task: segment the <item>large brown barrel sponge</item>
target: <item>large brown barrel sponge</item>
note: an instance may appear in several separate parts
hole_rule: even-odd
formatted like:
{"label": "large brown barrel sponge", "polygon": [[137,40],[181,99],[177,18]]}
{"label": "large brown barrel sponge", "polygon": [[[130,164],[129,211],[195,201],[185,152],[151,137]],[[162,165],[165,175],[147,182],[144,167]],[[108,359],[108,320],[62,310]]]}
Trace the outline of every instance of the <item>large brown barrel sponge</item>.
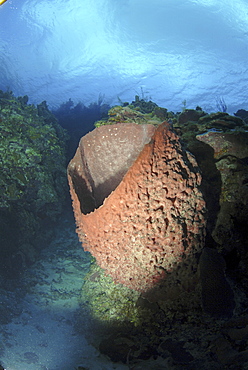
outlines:
{"label": "large brown barrel sponge", "polygon": [[166,122],[155,128],[151,125],[139,125],[130,123],[99,127],[82,138],[76,153],[68,167],[68,177],[79,239],[83,244],[84,249],[92,254],[98,263],[114,280],[135,290],[145,292],[162,280],[185,260],[189,261],[202,248],[205,234],[205,203],[200,189],[201,177],[195,160],[192,155],[182,149],[179,139]]}

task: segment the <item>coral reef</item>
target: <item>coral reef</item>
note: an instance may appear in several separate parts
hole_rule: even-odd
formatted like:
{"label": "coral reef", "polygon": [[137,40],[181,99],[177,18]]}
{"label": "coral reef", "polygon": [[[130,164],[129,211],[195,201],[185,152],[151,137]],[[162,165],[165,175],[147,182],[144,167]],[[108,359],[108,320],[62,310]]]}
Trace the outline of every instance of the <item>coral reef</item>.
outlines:
{"label": "coral reef", "polygon": [[98,127],[103,125],[107,125],[121,123],[131,123],[144,124],[144,123],[157,125],[163,121],[157,117],[151,114],[145,114],[135,109],[130,105],[128,106],[115,106],[108,111],[108,117],[105,119],[98,121],[95,123],[95,127]]}
{"label": "coral reef", "polygon": [[[179,140],[166,123],[161,124],[156,129],[151,125],[123,124],[99,127],[81,139],[77,153],[68,166],[68,176],[79,238],[83,243],[84,249],[90,251],[102,268],[116,281],[138,291],[148,291],[180,265],[187,265],[196,253],[200,251],[204,241],[205,223],[205,204],[200,189],[201,177],[194,159],[190,154],[182,150]],[[127,153],[133,150],[138,141],[140,154],[136,152],[134,156],[138,157],[132,165],[134,157],[128,158]],[[91,204],[85,203],[86,197]]]}
{"label": "coral reef", "polygon": [[202,188],[206,202],[208,214],[206,246],[218,250],[225,259],[229,276],[235,277],[235,281],[239,283],[239,287],[243,289],[246,295],[248,292],[247,286],[248,278],[248,252],[247,238],[248,202],[248,171],[247,160],[248,154],[247,147],[248,141],[247,128],[247,111],[240,110],[233,116],[223,112],[207,114],[202,111],[200,117],[196,118],[199,112],[192,113],[191,110],[186,110],[183,122],[179,120],[180,114],[174,126],[175,130],[180,136],[183,142],[184,147],[194,154],[201,170],[203,179],[202,184]]}
{"label": "coral reef", "polygon": [[[199,106],[195,109],[186,109],[181,113],[174,114],[163,111],[161,117],[154,115],[155,107],[152,112],[142,110],[143,102],[136,98],[136,107],[127,104],[113,108],[104,124],[106,131],[99,131],[99,140],[95,145],[100,149],[102,142],[114,129],[133,121],[142,127],[148,123],[154,124],[155,130],[159,131],[159,121],[165,113],[181,140],[180,153],[185,156],[185,149],[194,154],[202,174],[201,188],[207,205],[207,234],[203,250],[199,249],[197,258],[192,254],[187,260],[187,248],[182,262],[175,263],[169,273],[163,263],[160,283],[149,284],[142,276],[137,284],[126,283],[121,269],[129,270],[125,257],[130,250],[135,254],[131,263],[135,272],[136,264],[146,263],[145,256],[140,258],[136,242],[150,247],[151,236],[153,231],[154,248],[162,229],[163,211],[169,208],[174,220],[180,221],[181,209],[175,217],[175,210],[168,205],[166,195],[163,202],[164,208],[159,209],[161,202],[158,178],[163,185],[164,174],[157,162],[143,153],[153,146],[153,156],[159,146],[163,152],[165,163],[173,164],[178,155],[174,151],[169,159],[161,143],[156,146],[156,139],[149,140],[129,169],[122,172],[117,182],[103,178],[102,182],[91,176],[91,165],[87,155],[89,140],[82,140],[73,166],[68,169],[79,236],[85,244],[85,248],[95,255],[97,264],[92,264],[91,271],[86,277],[82,291],[83,310],[89,308],[95,321],[93,331],[98,333],[98,349],[115,361],[121,361],[133,368],[188,368],[193,369],[246,368],[248,363],[247,344],[248,255],[247,250],[247,131],[246,112],[237,112],[244,120],[223,112],[207,114]],[[116,157],[118,162],[125,162],[128,151],[121,154],[116,149],[115,156],[102,156],[102,172],[107,175],[109,167]],[[172,134],[169,138],[168,151],[177,143],[178,138]],[[113,186],[99,198],[98,189],[102,194],[103,185],[112,182]],[[149,166],[144,166],[148,161],[153,168],[153,181],[149,182]],[[181,173],[175,164],[168,180]],[[112,247],[116,252],[124,240],[125,248],[113,256]],[[143,218],[144,211],[154,213],[151,218]],[[117,236],[112,243],[112,230],[113,225]],[[130,137],[125,133],[121,141],[129,141]],[[140,180],[144,176],[147,181],[145,188]],[[158,199],[157,206],[146,207]],[[156,188],[156,197],[151,191],[153,184]],[[148,277],[154,264],[147,267]],[[171,184],[177,190],[180,182]],[[125,183],[128,197],[123,192]],[[143,160],[143,166],[138,166],[139,160]],[[113,264],[118,265],[118,270],[114,271]],[[131,212],[135,212],[135,218],[130,217]],[[170,247],[177,253],[177,246]],[[149,255],[151,262],[155,253]],[[86,159],[82,164],[81,156]],[[89,228],[93,228],[93,237]],[[108,255],[104,261],[104,252]],[[109,146],[114,146],[111,140]]]}
{"label": "coral reef", "polygon": [[103,270],[97,264],[93,262],[89,271],[85,278],[84,285],[82,291],[82,302],[88,302],[92,318],[99,321],[103,324],[109,324],[117,326],[121,326],[124,322],[127,325],[131,323],[135,326],[142,324],[142,315],[141,308],[136,304],[140,295],[139,293],[120,284],[115,284],[109,275],[106,275]]}
{"label": "coral reef", "polygon": [[[94,331],[106,323],[105,334],[98,345],[101,351],[115,361],[121,361],[133,368],[163,368],[218,369],[222,368],[239,369],[246,368],[248,363],[247,346],[247,337],[248,319],[247,315],[248,279],[247,228],[247,122],[222,112],[207,114],[198,106],[196,110],[185,109],[182,113],[171,117],[175,130],[181,138],[182,146],[193,153],[201,170],[203,180],[201,186],[207,204],[208,214],[207,236],[200,260],[194,262],[193,257],[183,265],[174,266],[174,270],[162,282],[146,292],[137,293],[120,284],[115,284],[97,265],[93,265],[90,273],[87,277],[82,292],[83,301],[87,303],[96,321]],[[102,208],[91,206],[89,216]],[[159,218],[154,218],[153,226],[159,225]],[[108,197],[102,207],[106,204],[117,189],[113,189],[113,193]],[[109,228],[106,233],[102,238],[108,237]],[[140,180],[135,172],[134,179]],[[137,215],[143,214],[137,208]],[[78,214],[83,219],[81,209]],[[242,112],[245,118],[248,112]],[[113,209],[117,218],[117,211]]]}
{"label": "coral reef", "polygon": [[[0,226],[2,238],[1,243],[2,258],[6,251],[9,259],[12,254],[11,261],[5,263],[5,267],[15,264],[19,259],[19,268],[34,259],[35,253],[33,249],[35,242],[40,243],[41,237],[37,235],[41,225],[56,220],[57,216],[61,213],[66,192],[65,150],[67,137],[64,130],[58,125],[56,119],[49,111],[45,101],[37,107],[27,104],[28,100],[27,96],[15,98],[11,92],[0,92],[0,138],[1,142],[0,155],[1,170],[0,181],[1,194],[0,199]],[[46,236],[50,235],[47,227]]]}
{"label": "coral reef", "polygon": [[225,256],[236,251],[239,259],[247,260],[248,254],[248,249],[246,228],[248,217],[248,191],[247,187],[248,179],[248,168],[247,164],[248,152],[248,136],[247,132],[235,131],[227,132],[209,132],[197,136],[196,138],[210,146],[214,151],[213,156],[216,162],[216,167],[220,174],[221,180],[221,186],[219,200],[219,210],[216,222],[212,231],[213,238],[218,244],[220,249]]}
{"label": "coral reef", "polygon": [[[247,155],[246,142],[247,144],[247,125],[241,118],[222,112],[207,114],[200,109],[196,110],[186,110],[178,116],[177,122],[174,125],[174,129],[181,138],[185,148],[194,154],[201,170],[203,179],[202,186],[206,202],[209,215],[207,229],[210,236],[216,225],[217,216],[220,209],[220,199],[226,199],[227,192],[226,189],[227,184],[232,183],[232,188],[236,184],[237,194],[241,189],[244,194],[246,187],[241,184],[246,182],[246,166],[245,159]],[[237,181],[233,181],[234,176],[238,176]],[[234,170],[235,165],[239,170]],[[237,199],[237,204],[241,203]],[[180,117],[183,117],[182,121]]]}
{"label": "coral reef", "polygon": [[[168,287],[167,278],[159,294],[153,289],[149,295],[136,292],[120,284],[115,284],[109,276],[105,275],[103,270],[93,262],[90,271],[85,277],[81,298],[82,307],[80,320],[85,321],[84,312],[90,310],[92,320],[90,324],[92,335],[88,339],[103,353],[116,362],[121,361],[127,364],[132,368],[154,368],[157,359],[160,364],[158,368],[173,368],[178,369],[185,368],[196,369],[200,366],[206,370],[210,368],[217,369],[228,365],[230,369],[245,368],[248,360],[246,347],[247,341],[248,316],[240,304],[235,309],[235,317],[229,317],[233,308],[233,294],[224,276],[224,262],[216,250],[208,248],[207,253],[205,249],[201,261],[201,278],[203,285],[203,290],[199,281],[192,282],[195,288],[190,288],[187,284],[192,273],[189,268],[188,274],[175,274],[172,285]],[[178,291],[180,277],[184,287],[179,293]],[[241,291],[235,290],[236,300]],[[201,307],[201,295],[203,299],[204,312]],[[243,299],[243,304],[248,301]],[[204,314],[207,310],[209,314]]]}
{"label": "coral reef", "polygon": [[130,104],[124,103],[121,105],[112,107],[108,112],[108,116],[94,123],[96,128],[103,125],[107,125],[120,123],[124,123],[150,124],[157,125],[170,118],[174,118],[174,114],[172,112],[168,112],[166,108],[161,108],[151,101],[146,101],[136,96],[134,101]]}
{"label": "coral reef", "polygon": [[139,95],[135,95],[135,99],[136,100],[132,101],[131,106],[137,109],[142,113],[151,113],[155,110],[154,109],[158,107],[158,105],[150,100],[144,98],[140,99]]}
{"label": "coral reef", "polygon": [[[18,101],[12,97],[8,99],[1,97],[0,104],[1,150],[0,154],[1,166],[1,171],[0,184],[1,190],[0,209],[7,209],[17,200],[24,202],[35,200],[36,206],[42,213],[42,208],[46,205],[56,202],[61,191],[60,187],[56,185],[52,177],[54,172],[61,176],[64,172],[60,163],[61,158],[64,154],[65,148],[65,135],[62,129],[53,122],[46,123],[44,117],[39,115],[37,109],[32,106],[21,106]],[[49,211],[53,213],[53,206]],[[57,176],[57,182],[59,183],[59,179]]]}

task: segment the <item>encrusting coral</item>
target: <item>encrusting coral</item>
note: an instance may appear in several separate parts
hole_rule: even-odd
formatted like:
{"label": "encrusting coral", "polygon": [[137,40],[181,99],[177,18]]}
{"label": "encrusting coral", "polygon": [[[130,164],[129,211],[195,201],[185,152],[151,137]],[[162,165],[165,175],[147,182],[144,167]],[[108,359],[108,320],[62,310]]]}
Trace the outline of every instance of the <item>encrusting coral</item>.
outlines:
{"label": "encrusting coral", "polygon": [[[1,253],[8,255],[13,256],[21,251],[24,258],[29,259],[28,254],[34,255],[33,247],[36,239],[38,244],[41,238],[38,234],[42,224],[56,219],[62,210],[66,192],[66,174],[65,151],[67,134],[57,123],[57,119],[49,111],[45,101],[37,106],[27,104],[28,100],[27,96],[15,98],[11,92],[0,91],[0,138],[1,142],[0,153],[1,172],[0,177],[0,225],[2,238],[1,245]],[[49,235],[48,227],[45,234]]]}

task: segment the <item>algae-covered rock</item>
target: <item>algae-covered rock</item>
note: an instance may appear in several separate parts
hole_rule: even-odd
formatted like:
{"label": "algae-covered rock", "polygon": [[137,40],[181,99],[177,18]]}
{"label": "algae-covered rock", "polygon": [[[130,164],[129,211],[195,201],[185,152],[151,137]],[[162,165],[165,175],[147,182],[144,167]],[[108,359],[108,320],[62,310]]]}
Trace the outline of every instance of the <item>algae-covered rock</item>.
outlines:
{"label": "algae-covered rock", "polygon": [[[1,252],[10,258],[11,253],[16,253],[22,243],[34,243],[37,232],[45,219],[47,223],[56,218],[61,211],[66,192],[65,159],[66,136],[65,132],[57,123],[56,119],[49,111],[45,101],[37,108],[33,105],[27,105],[28,96],[15,98],[11,92],[0,91],[0,163],[1,167],[0,180],[0,216],[1,226]],[[13,233],[16,238],[11,238]]]}
{"label": "algae-covered rock", "polygon": [[148,99],[140,99],[139,95],[135,95],[135,99],[136,100],[132,101],[131,105],[137,109],[137,107],[139,111],[145,114],[148,113],[152,113],[157,106],[158,108],[158,105],[150,100],[148,102]]}
{"label": "algae-covered rock", "polygon": [[14,98],[11,94],[0,92],[0,138],[1,142],[0,151],[0,161],[1,165],[0,186],[1,191],[0,204],[0,209],[5,209],[10,207],[17,201],[30,204],[38,210],[47,214],[47,205],[53,203],[53,205],[60,203],[59,199],[61,195],[61,182],[64,177],[65,132],[56,125],[55,117],[49,122],[44,117],[39,115],[38,110],[33,106],[23,105],[19,100]]}
{"label": "algae-covered rock", "polygon": [[137,95],[134,101],[130,104],[125,103],[119,106],[115,106],[110,109],[106,118],[96,122],[94,127],[98,127],[103,125],[107,125],[121,123],[129,123],[146,124],[150,124],[157,125],[169,118],[170,116],[166,108],[161,108],[151,101],[147,102],[141,98],[141,101]]}
{"label": "algae-covered rock", "polygon": [[115,323],[119,325],[126,323],[131,323],[135,326],[140,324],[141,314],[141,310],[136,305],[138,299],[140,294],[120,284],[115,284],[110,276],[105,275],[104,271],[96,263],[92,263],[89,273],[86,275],[82,293],[82,299],[84,302],[88,302],[92,316],[95,320],[99,320],[106,323]]}

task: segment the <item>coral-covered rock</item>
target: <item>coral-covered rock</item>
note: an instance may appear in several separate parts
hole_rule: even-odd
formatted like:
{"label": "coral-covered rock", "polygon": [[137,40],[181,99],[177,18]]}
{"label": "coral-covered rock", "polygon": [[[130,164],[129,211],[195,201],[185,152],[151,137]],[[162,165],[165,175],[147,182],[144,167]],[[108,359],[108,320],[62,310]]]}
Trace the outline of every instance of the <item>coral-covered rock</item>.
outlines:
{"label": "coral-covered rock", "polygon": [[178,137],[171,131],[167,123],[163,123],[156,129],[151,125],[139,125],[130,123],[99,127],[82,138],[76,153],[68,167],[68,177],[78,234],[85,250],[90,251],[100,265],[114,280],[138,291],[146,291],[151,288],[181,264],[183,260],[199,251],[203,245],[205,229],[205,203],[199,188],[201,178],[194,158],[188,153],[182,150]]}
{"label": "coral-covered rock", "polygon": [[233,114],[238,117],[240,117],[247,125],[248,121],[248,111],[244,110],[245,109],[241,109],[239,110],[235,113]]}
{"label": "coral-covered rock", "polygon": [[247,246],[247,226],[246,228],[248,213],[248,191],[247,187],[248,179],[248,168],[247,164],[248,150],[248,136],[247,132],[234,131],[229,133],[217,132],[208,132],[202,135],[196,136],[197,139],[210,146],[214,151],[213,155],[216,162],[215,165],[221,176],[221,191],[219,201],[220,208],[215,226],[212,235],[215,241],[219,244],[229,253],[236,247],[240,255],[246,254]]}
{"label": "coral-covered rock", "polygon": [[52,229],[47,228],[49,223],[56,222],[65,204],[67,187],[65,166],[66,162],[66,146],[67,134],[58,124],[55,117],[49,111],[44,101],[37,109],[34,105],[29,105],[27,96],[15,98],[12,92],[4,92],[0,90],[0,161],[1,165],[0,178],[0,233],[1,237],[0,258],[2,265],[1,272],[10,277],[20,273],[20,266],[24,267],[28,264],[34,262],[36,255],[36,248],[40,249],[50,239]]}
{"label": "coral-covered rock", "polygon": [[189,121],[198,121],[200,117],[204,116],[206,114],[201,110],[190,109],[186,109],[182,112],[181,112],[178,118],[178,122],[179,124],[183,124]]}
{"label": "coral-covered rock", "polygon": [[214,150],[214,158],[218,160],[223,157],[230,156],[240,158],[240,159],[248,157],[248,136],[246,132],[235,132],[235,131],[227,133],[213,131],[209,131],[201,135],[197,135],[196,138],[212,147]]}
{"label": "coral-covered rock", "polygon": [[237,128],[238,127],[242,127],[245,125],[243,120],[240,118],[236,116],[232,116],[227,113],[223,112],[216,112],[218,113],[213,113],[202,116],[199,120],[198,123],[207,129],[215,128],[220,129],[224,131]]}

